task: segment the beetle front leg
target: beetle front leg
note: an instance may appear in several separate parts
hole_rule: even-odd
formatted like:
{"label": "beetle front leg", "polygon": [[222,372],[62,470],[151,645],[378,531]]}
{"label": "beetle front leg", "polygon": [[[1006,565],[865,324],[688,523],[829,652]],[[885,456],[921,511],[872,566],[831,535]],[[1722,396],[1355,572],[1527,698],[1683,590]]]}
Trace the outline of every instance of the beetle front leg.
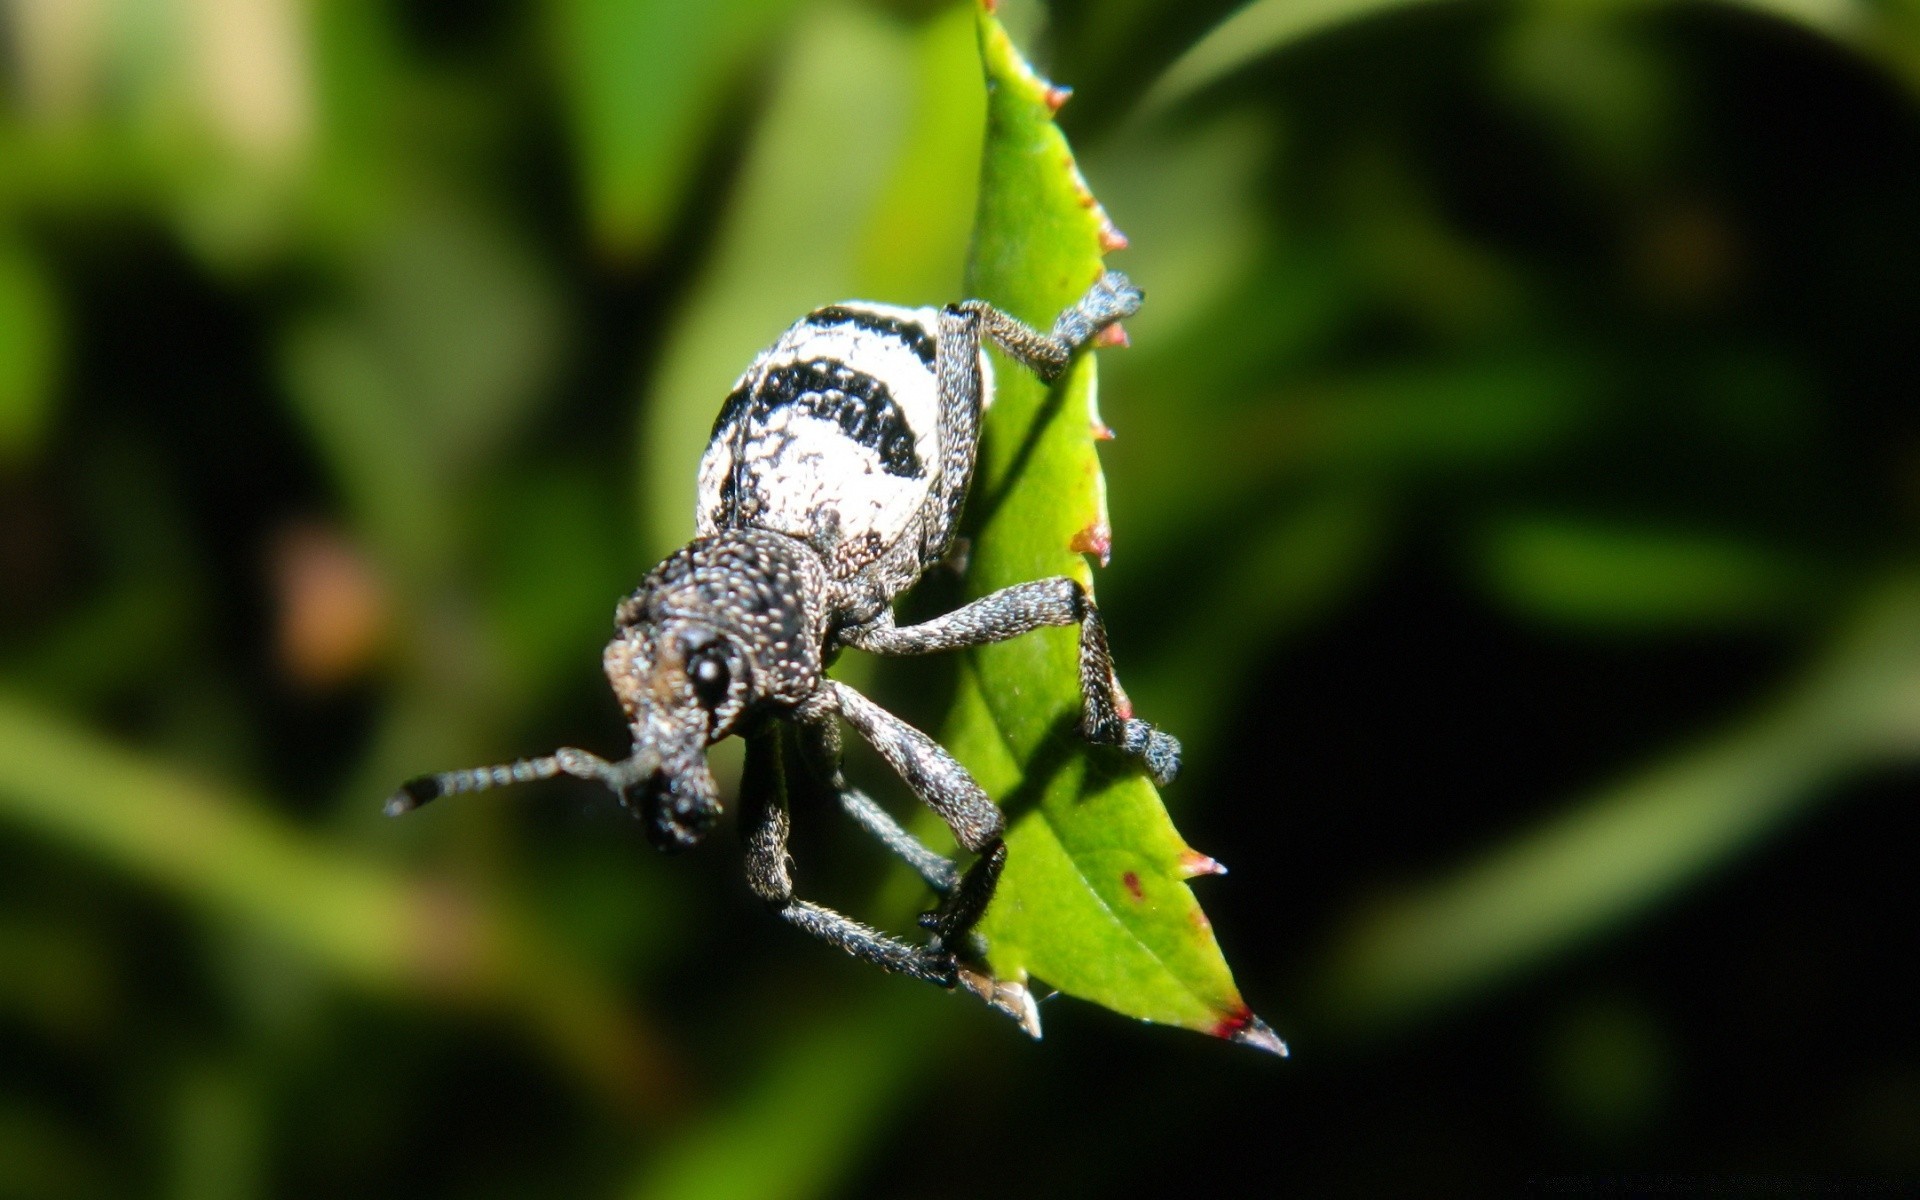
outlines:
{"label": "beetle front leg", "polygon": [[790,822],[778,730],[770,727],[747,737],[747,754],[740,787],[741,827],[746,846],[747,875],[750,888],[785,920],[812,935],[885,970],[910,976],[951,989],[958,979],[955,957],[938,946],[920,947],[895,939],[830,909],[795,897],[787,850]]}
{"label": "beetle front leg", "polygon": [[1092,742],[1114,746],[1141,761],[1157,784],[1164,787],[1177,775],[1182,755],[1178,740],[1135,717],[1117,681],[1099,608],[1081,585],[1070,577],[1063,576],[1007,587],[933,620],[903,628],[894,626],[888,611],[869,624],[844,630],[840,636],[847,644],[878,654],[913,655],[977,646],[1006,640],[1043,627],[1080,624],[1080,678],[1083,701],[1082,732]]}
{"label": "beetle front leg", "polygon": [[962,846],[979,856],[926,922],[934,930],[936,948],[952,949],[961,943],[988,907],[1006,858],[1003,815],[971,775],[932,739],[843,684],[829,680],[841,714],[904,779],[912,790],[949,825]]}

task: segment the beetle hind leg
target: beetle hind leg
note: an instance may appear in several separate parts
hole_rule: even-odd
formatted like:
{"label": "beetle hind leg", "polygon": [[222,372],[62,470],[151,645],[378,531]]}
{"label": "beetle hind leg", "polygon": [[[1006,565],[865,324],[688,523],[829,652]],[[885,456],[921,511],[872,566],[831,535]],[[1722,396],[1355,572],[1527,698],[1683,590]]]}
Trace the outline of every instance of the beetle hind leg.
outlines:
{"label": "beetle hind leg", "polygon": [[747,853],[747,876],[750,889],[789,923],[853,956],[893,973],[904,974],[951,990],[959,980],[957,960],[942,945],[916,946],[883,933],[821,905],[795,897],[787,850],[790,823],[778,728],[768,728],[748,738],[747,759],[741,783],[741,827]]}
{"label": "beetle hind leg", "polygon": [[1064,373],[1074,353],[1105,328],[1137,312],[1144,298],[1140,290],[1118,271],[1106,271],[1077,302],[1059,314],[1049,332],[1044,334],[982,300],[968,300],[955,307],[978,316],[982,331],[993,343],[1051,384]]}

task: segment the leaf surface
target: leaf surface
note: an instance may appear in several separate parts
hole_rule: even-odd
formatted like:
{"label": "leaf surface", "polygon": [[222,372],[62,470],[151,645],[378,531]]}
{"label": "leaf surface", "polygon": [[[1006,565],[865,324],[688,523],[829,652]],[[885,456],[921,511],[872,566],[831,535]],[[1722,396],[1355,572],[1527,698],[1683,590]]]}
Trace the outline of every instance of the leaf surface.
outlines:
{"label": "leaf surface", "polygon": [[[1049,629],[968,653],[944,740],[1010,813],[1008,866],[982,926],[991,969],[1003,982],[1038,977],[1053,987],[1133,1017],[1189,1028],[1283,1052],[1282,1045],[1244,1003],[1187,879],[1218,868],[1184,844],[1147,778],[1113,753],[1089,749],[1078,735],[1077,630]],[[1044,329],[1101,274],[1103,251],[1124,244],[1087,188],[1052,114],[1065,96],[1031,71],[992,14],[982,12],[979,27],[989,95],[986,142],[967,292]],[[1083,552],[1103,553],[1108,537],[1104,483],[1095,449],[1097,414],[1094,356],[1086,353],[1051,391],[1024,369],[1002,359],[994,407],[988,412],[970,507],[972,550],[967,582],[970,597],[1045,576],[1071,575],[1091,590],[1093,577]]]}

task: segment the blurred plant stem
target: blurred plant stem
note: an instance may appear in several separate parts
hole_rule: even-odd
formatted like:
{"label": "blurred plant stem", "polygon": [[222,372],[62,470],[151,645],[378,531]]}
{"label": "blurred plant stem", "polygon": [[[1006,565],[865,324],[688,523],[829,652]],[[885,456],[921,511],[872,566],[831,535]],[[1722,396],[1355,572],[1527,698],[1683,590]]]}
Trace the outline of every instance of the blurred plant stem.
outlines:
{"label": "blurred plant stem", "polygon": [[1357,1035],[1379,1033],[1453,1005],[1575,949],[1698,883],[1835,792],[1835,786],[1859,772],[1920,751],[1920,576],[1904,573],[1871,590],[1803,678],[1735,728],[1562,812],[1433,883],[1366,907],[1340,937],[1306,997],[1325,1024]]}
{"label": "blurred plant stem", "polygon": [[42,834],[171,892],[208,916],[265,932],[340,981],[375,993],[422,996],[515,1015],[581,1076],[629,1110],[649,1118],[675,1105],[677,1086],[658,1039],[610,988],[555,952],[553,942],[505,904],[444,881],[411,878],[326,844],[273,815],[269,806],[139,755],[0,690],[0,818]]}
{"label": "blurred plant stem", "polygon": [[859,998],[839,1004],[832,1015],[799,1030],[774,1051],[747,1086],[647,1168],[630,1193],[639,1200],[717,1200],[724,1197],[788,1200],[835,1194],[846,1172],[863,1157],[868,1143],[886,1133],[890,1114],[898,1114],[906,1094],[953,1045],[958,1028],[950,998],[899,980],[868,975],[858,984]]}

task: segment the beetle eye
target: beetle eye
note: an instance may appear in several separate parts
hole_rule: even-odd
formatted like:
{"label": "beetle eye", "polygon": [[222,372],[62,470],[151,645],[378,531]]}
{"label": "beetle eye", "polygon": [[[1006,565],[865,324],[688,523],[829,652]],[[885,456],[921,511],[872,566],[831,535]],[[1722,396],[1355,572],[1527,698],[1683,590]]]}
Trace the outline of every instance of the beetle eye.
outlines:
{"label": "beetle eye", "polygon": [[717,656],[702,655],[693,661],[688,672],[696,697],[700,704],[709,711],[717,710],[727,698],[730,681],[730,671],[725,661]]}

